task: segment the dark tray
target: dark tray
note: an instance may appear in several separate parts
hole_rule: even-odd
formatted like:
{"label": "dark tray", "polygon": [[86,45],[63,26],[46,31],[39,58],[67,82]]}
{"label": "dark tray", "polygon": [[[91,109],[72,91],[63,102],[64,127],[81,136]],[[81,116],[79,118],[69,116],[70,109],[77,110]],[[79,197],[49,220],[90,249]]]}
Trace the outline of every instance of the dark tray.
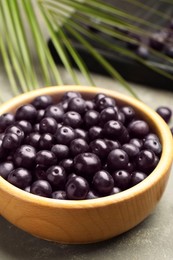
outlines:
{"label": "dark tray", "polygon": [[[163,76],[134,60],[121,55],[119,53],[113,52],[108,49],[104,48],[104,49],[95,42],[87,39],[112,65],[126,80],[132,82],[146,85],[154,87],[168,89],[173,91],[173,80],[170,79]],[[128,9],[128,13],[134,14],[141,18],[144,18],[151,22],[159,25],[163,28],[167,28],[169,25],[172,16],[173,19],[173,4],[167,4],[162,1],[145,0],[145,5],[151,7],[150,11],[146,12],[146,10],[142,9],[131,4],[125,1],[112,0],[106,1],[117,6],[118,6],[124,10]],[[90,71],[104,75],[108,75],[104,68],[89,54],[85,48],[69,35],[70,38],[73,45],[83,59]],[[173,66],[169,63],[164,62],[161,60],[150,55],[146,61],[148,64],[152,64],[155,68],[159,68],[173,75]],[[62,64],[60,59],[55,49],[51,39],[49,39],[48,44],[52,55],[54,59],[57,64]],[[106,35],[98,31],[94,32],[102,37],[102,38],[125,47],[126,43],[115,39]],[[160,17],[157,13],[153,12],[153,8],[167,15]],[[72,64],[76,67],[75,63],[71,60]],[[141,27],[145,30],[145,25]],[[92,30],[92,28],[88,27],[88,30]],[[151,34],[156,31],[151,30]],[[143,3],[142,0],[139,2]]]}

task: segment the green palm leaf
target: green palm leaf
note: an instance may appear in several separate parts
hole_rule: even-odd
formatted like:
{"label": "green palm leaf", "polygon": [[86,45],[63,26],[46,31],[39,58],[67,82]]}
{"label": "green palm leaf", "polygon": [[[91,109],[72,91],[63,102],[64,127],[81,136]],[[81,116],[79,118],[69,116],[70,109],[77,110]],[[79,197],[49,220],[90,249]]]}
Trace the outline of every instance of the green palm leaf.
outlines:
{"label": "green palm leaf", "polygon": [[[0,0],[0,53],[13,95],[17,95],[22,92],[26,92],[43,86],[58,85],[63,85],[63,80],[60,72],[54,61],[47,43],[47,39],[43,32],[43,27],[51,39],[58,55],[64,67],[71,78],[71,82],[75,84],[80,84],[76,71],[72,65],[74,62],[89,85],[95,85],[93,80],[84,61],[73,44],[72,38],[79,42],[88,52],[110,75],[121,83],[133,96],[137,97],[134,91],[118,72],[90,42],[89,39],[91,39],[115,52],[121,53],[128,58],[131,58],[170,79],[173,79],[172,75],[168,73],[139,57],[133,52],[122,47],[109,42],[91,32],[87,31],[84,25],[90,26],[103,32],[104,34],[125,42],[133,42],[135,41],[122,33],[120,29],[127,29],[134,33],[142,34],[147,36],[149,31],[145,29],[147,28],[155,30],[160,28],[160,26],[150,22],[146,19],[132,15],[126,11],[107,3],[102,0],[89,0],[85,1],[77,0],[34,0]],[[143,10],[152,12],[156,15],[165,19],[169,19],[169,16],[149,7],[137,0],[123,0],[126,2]],[[167,63],[172,64],[173,60],[165,55],[151,49],[152,54]],[[42,75],[42,82],[40,82],[37,71]],[[171,1],[161,0],[171,4]],[[1,93],[1,101],[4,101]]]}

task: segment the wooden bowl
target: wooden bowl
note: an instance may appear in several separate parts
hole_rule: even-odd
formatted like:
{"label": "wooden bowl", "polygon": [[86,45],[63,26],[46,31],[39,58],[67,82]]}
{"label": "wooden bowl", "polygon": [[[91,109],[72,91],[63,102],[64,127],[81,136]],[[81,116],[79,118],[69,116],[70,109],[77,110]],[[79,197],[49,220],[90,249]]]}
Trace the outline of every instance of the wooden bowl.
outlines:
{"label": "wooden bowl", "polygon": [[133,98],[113,91],[93,87],[73,86],[60,86],[41,89],[25,94],[19,96],[2,105],[0,109],[1,114],[9,112],[15,111],[17,107],[29,102],[38,95],[49,94],[54,97],[55,100],[59,100],[64,92],[72,90],[79,91],[85,96],[91,97],[98,93],[104,93],[115,98],[119,102],[131,105],[137,110],[141,117],[147,121],[157,134],[161,141],[163,151],[158,165],[155,169],[145,180],[133,187],[117,194],[101,198],[91,200],[71,201],[56,200],[37,196],[26,192],[12,185],[0,176],[0,211],[1,215],[16,226],[37,237],[62,243],[90,243],[104,240],[118,235],[132,228],[145,219],[153,210],[160,199],[165,189],[168,179],[173,157],[173,145],[172,136],[168,127],[159,115],[147,106]]}

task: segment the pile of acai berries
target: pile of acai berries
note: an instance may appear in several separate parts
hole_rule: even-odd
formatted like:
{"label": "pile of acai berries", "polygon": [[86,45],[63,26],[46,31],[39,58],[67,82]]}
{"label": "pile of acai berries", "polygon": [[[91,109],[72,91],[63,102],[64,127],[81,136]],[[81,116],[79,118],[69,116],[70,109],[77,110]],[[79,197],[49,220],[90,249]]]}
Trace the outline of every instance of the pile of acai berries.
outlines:
{"label": "pile of acai berries", "polygon": [[147,122],[140,118],[131,106],[118,104],[115,99],[100,93],[96,95],[90,100],[83,98],[79,92],[70,91],[65,93],[58,103],[53,100],[51,96],[47,95],[38,96],[29,104],[25,104],[17,109],[15,114],[7,113],[0,116],[0,175],[9,182],[17,187],[33,194],[55,199],[74,200],[92,199],[118,193],[131,187],[142,181],[151,173],[158,163],[162,152],[162,147],[158,137],[150,128]]}

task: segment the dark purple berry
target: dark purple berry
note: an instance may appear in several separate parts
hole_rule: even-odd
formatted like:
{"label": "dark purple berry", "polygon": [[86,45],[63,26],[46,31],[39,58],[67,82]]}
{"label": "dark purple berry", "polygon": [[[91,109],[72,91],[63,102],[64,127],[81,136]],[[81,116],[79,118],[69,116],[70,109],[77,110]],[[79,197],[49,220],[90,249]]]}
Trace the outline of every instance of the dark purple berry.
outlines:
{"label": "dark purple berry", "polygon": [[24,105],[18,108],[15,115],[15,119],[18,121],[23,120],[29,121],[30,123],[34,123],[36,120],[37,116],[37,112],[36,108],[32,105],[30,104],[26,104],[28,105]]}
{"label": "dark purple berry", "polygon": [[131,175],[128,171],[124,170],[118,170],[114,172],[113,171],[112,176],[114,180],[115,186],[121,189],[122,190],[128,189],[130,187]]}
{"label": "dark purple berry", "polygon": [[46,180],[47,179],[46,174],[47,167],[46,169],[45,166],[41,165],[36,165],[34,173],[35,173],[36,180]]}
{"label": "dark purple berry", "polygon": [[136,120],[132,121],[128,126],[128,129],[130,134],[132,137],[141,138],[145,137],[149,132],[149,127],[148,123],[142,120]]}
{"label": "dark purple berry", "polygon": [[119,187],[113,187],[112,192],[109,194],[112,195],[116,194],[122,191]]}
{"label": "dark purple berry", "polygon": [[125,126],[119,121],[109,120],[111,121],[109,121],[105,124],[103,129],[103,133],[106,138],[118,141],[121,143],[125,143],[129,141],[129,135],[127,130]]}
{"label": "dark purple berry", "polygon": [[135,162],[130,162],[129,160],[129,162],[125,168],[124,168],[127,172],[131,173],[135,170],[136,164],[135,166]]}
{"label": "dark purple berry", "polygon": [[45,114],[45,110],[43,109],[41,109],[37,111],[37,118],[36,122],[38,122],[38,123],[43,119]]}
{"label": "dark purple berry", "polygon": [[98,112],[94,110],[90,110],[86,112],[84,118],[85,125],[87,128],[91,128],[90,127],[98,125],[99,121],[99,112]]}
{"label": "dark purple berry", "polygon": [[87,195],[86,199],[94,199],[99,198],[98,194],[94,191],[93,190],[89,190],[88,194]]}
{"label": "dark purple berry", "polygon": [[121,144],[117,141],[112,140],[108,139],[104,139],[106,143],[108,151],[108,153],[115,149],[120,148]]}
{"label": "dark purple berry", "polygon": [[160,155],[161,151],[162,151],[162,147],[159,141],[157,140],[151,139],[149,139],[145,141],[143,147],[144,149],[148,149],[153,151],[156,155]]}
{"label": "dark purple berry", "polygon": [[58,129],[63,126],[63,123],[57,123],[57,129]]}
{"label": "dark purple berry", "polygon": [[138,171],[140,172],[136,171],[132,173],[131,178],[131,186],[133,186],[139,183],[144,180],[147,176],[144,172],[142,172]]}
{"label": "dark purple berry", "polygon": [[164,119],[166,123],[169,123],[170,120],[172,115],[172,110],[170,108],[163,106],[159,107],[156,109],[156,111],[163,119]]}
{"label": "dark purple berry", "polygon": [[119,110],[124,114],[125,118],[125,123],[126,125],[131,122],[134,118],[135,117],[135,113],[134,109],[130,106],[124,106]]}
{"label": "dark purple berry", "polygon": [[163,34],[159,32],[155,32],[157,33],[153,33],[150,38],[149,41],[149,43],[150,47],[156,50],[161,51],[163,48],[165,44],[165,38],[164,34]]}
{"label": "dark purple berry", "polygon": [[35,148],[29,145],[23,145],[19,147],[16,151],[13,158],[14,162],[14,163],[17,167],[32,168],[35,164],[36,152]]}
{"label": "dark purple berry", "polygon": [[76,173],[72,173],[67,176],[67,185],[68,183],[68,182],[77,177],[79,175],[74,174]]}
{"label": "dark purple berry", "polygon": [[15,122],[15,118],[13,114],[9,113],[4,113],[6,114],[2,114],[0,117],[0,133],[4,132],[6,128],[13,124]]}
{"label": "dark purple berry", "polygon": [[85,140],[86,141],[88,141],[89,137],[88,136],[88,132],[85,130],[80,128],[76,128],[75,131],[76,138],[81,138]]}
{"label": "dark purple berry", "polygon": [[106,140],[101,139],[97,139],[93,141],[90,144],[91,152],[95,154],[102,159],[105,159],[105,161],[109,152],[109,150],[106,142],[104,141]]}
{"label": "dark purple berry", "polygon": [[95,103],[91,100],[86,100],[85,103],[86,108],[84,109],[87,111],[91,110],[95,110]]}
{"label": "dark purple berry", "polygon": [[33,182],[30,188],[30,192],[36,195],[38,195],[44,197],[51,197],[52,191],[51,185],[50,185],[48,181],[44,180],[35,180],[37,181]]}
{"label": "dark purple berry", "polygon": [[70,152],[72,156],[75,156],[81,153],[84,153],[89,151],[89,146],[85,140],[81,138],[76,138],[78,139],[75,139],[71,142],[70,147]]}
{"label": "dark purple berry", "polygon": [[157,135],[153,133],[148,133],[150,134],[146,135],[144,141],[152,139],[153,140],[159,141],[159,139]]}
{"label": "dark purple berry", "polygon": [[6,149],[12,150],[17,148],[17,146],[18,148],[20,144],[20,140],[19,138],[16,134],[10,133],[9,134],[5,134],[5,135],[2,141],[2,146],[5,150]]}
{"label": "dark purple berry", "polygon": [[73,98],[80,97],[81,99],[81,94],[78,92],[73,91],[69,91],[65,93],[62,98],[62,101],[67,100],[69,100]]}
{"label": "dark purple berry", "polygon": [[100,111],[108,107],[114,107],[116,104],[115,100],[113,98],[109,97],[105,96],[107,97],[104,97],[98,100],[96,104],[96,108]]}
{"label": "dark purple berry", "polygon": [[54,105],[49,106],[48,108],[46,108],[44,117],[50,117],[55,119],[57,123],[61,123],[63,119],[64,111],[62,108],[63,107],[61,107],[57,105],[58,106]]}
{"label": "dark purple berry", "polygon": [[112,150],[109,154],[107,160],[108,168],[112,171],[120,169],[123,169],[127,167],[129,160],[128,154],[123,150],[121,149],[114,149],[116,150]]}
{"label": "dark purple berry", "polygon": [[90,128],[88,132],[88,133],[90,140],[94,140],[97,139],[102,138],[103,129],[101,127],[97,126],[94,126]]}
{"label": "dark purple berry", "polygon": [[119,121],[112,120],[108,121],[104,126],[103,131],[105,137],[108,138],[115,140],[120,139],[118,138],[122,135],[124,128],[123,124]]}
{"label": "dark purple berry", "polygon": [[26,170],[28,169],[22,168],[18,168],[13,170],[9,173],[9,174],[7,179],[8,181],[9,182],[15,186],[19,188],[23,189],[30,185],[32,180],[32,176],[30,172],[30,171]]}
{"label": "dark purple berry", "polygon": [[132,158],[136,157],[139,153],[140,151],[138,147],[132,144],[128,143],[123,145],[122,146],[121,148],[127,153],[130,158]]}
{"label": "dark purple berry", "polygon": [[141,139],[135,138],[131,138],[133,139],[130,139],[129,143],[135,145],[136,146],[141,150],[143,146],[143,140]]}
{"label": "dark purple berry", "polygon": [[19,121],[15,124],[18,126],[22,129],[25,135],[26,136],[32,132],[32,127],[31,123],[25,120],[20,120],[22,121]]}
{"label": "dark purple berry", "polygon": [[104,196],[109,195],[111,193],[114,186],[114,181],[112,177],[107,171],[101,170],[97,172],[96,172],[94,176],[93,177],[92,185],[94,189],[99,195]]}
{"label": "dark purple berry", "polygon": [[61,144],[68,145],[72,142],[71,141],[75,139],[76,135],[74,129],[69,126],[63,126],[59,128],[58,128],[55,136],[58,143]]}
{"label": "dark purple berry", "polygon": [[52,151],[46,150],[42,150],[38,152],[37,151],[36,158],[36,163],[38,164],[46,167],[51,166],[56,164],[57,160],[54,154],[55,153],[50,152]]}
{"label": "dark purple berry", "polygon": [[47,95],[42,95],[37,97],[32,101],[32,105],[37,109],[45,109],[49,106],[53,104],[53,100],[51,96]]}
{"label": "dark purple berry", "polygon": [[57,123],[55,119],[50,117],[45,117],[47,118],[43,118],[40,123],[39,125],[39,129],[40,133],[46,133],[55,134],[57,129]]}
{"label": "dark purple berry", "polygon": [[130,136],[128,131],[126,127],[124,125],[122,133],[118,138],[118,140],[121,144],[128,143],[130,139]]}
{"label": "dark purple berry", "polygon": [[146,150],[141,150],[137,157],[136,158],[135,162],[136,162],[137,169],[138,169],[143,172],[147,172],[152,168],[155,161],[155,155],[153,151],[151,150],[150,150],[144,149]]}
{"label": "dark purple berry", "polygon": [[75,97],[71,99],[70,100],[68,106],[68,110],[75,111],[79,113],[80,114],[86,113],[85,112],[86,107],[85,100],[83,98],[79,97]]}
{"label": "dark purple berry", "polygon": [[73,160],[70,158],[66,158],[68,159],[62,159],[64,160],[60,161],[59,166],[61,166],[65,169],[66,173],[70,173],[73,172],[73,167],[74,169],[73,165],[74,167]]}
{"label": "dark purple berry", "polygon": [[63,117],[63,124],[67,126],[69,126],[73,128],[79,128],[83,122],[81,115],[78,112],[74,111],[69,111],[65,113]]}
{"label": "dark purple berry", "polygon": [[74,168],[76,173],[80,175],[82,175],[87,178],[92,178],[95,173],[101,169],[101,162],[99,158],[96,154],[92,153],[84,153],[77,155],[74,159]]}
{"label": "dark purple berry", "polygon": [[40,130],[40,125],[41,124],[37,123],[33,125],[33,132],[39,132]]}
{"label": "dark purple berry", "polygon": [[57,190],[59,191],[55,191],[52,193],[52,197],[53,199],[62,200],[66,200],[67,198],[67,196],[66,191],[62,190]]}
{"label": "dark purple berry", "polygon": [[102,110],[100,114],[100,124],[103,125],[107,122],[111,120],[118,120],[118,109],[115,105],[115,107],[108,107]]}
{"label": "dark purple berry", "polygon": [[10,155],[9,154],[8,150],[3,148],[2,144],[3,140],[0,140],[0,162],[4,161],[6,156]]}
{"label": "dark purple berry", "polygon": [[52,146],[51,150],[55,155],[58,161],[59,161],[68,157],[69,153],[69,147],[65,145],[61,144],[54,144],[56,145]]}
{"label": "dark purple berry", "polygon": [[22,142],[24,138],[24,133],[22,129],[21,128],[21,127],[14,125],[9,126],[5,131],[5,134],[7,134],[11,133],[16,134],[19,138],[20,142]]}
{"label": "dark purple berry", "polygon": [[85,179],[82,177],[78,176],[70,180],[66,186],[66,190],[67,198],[71,200],[81,200],[86,198],[89,190],[89,185],[86,179]]}
{"label": "dark purple berry", "polygon": [[40,148],[39,147],[39,142],[41,135],[37,132],[33,132],[31,133],[27,136],[25,140],[26,144],[27,144],[34,147],[36,149]]}
{"label": "dark purple berry", "polygon": [[24,187],[24,191],[28,192],[29,194],[30,192],[30,188],[32,187],[28,186],[25,188]]}
{"label": "dark purple berry", "polygon": [[0,176],[4,178],[5,179],[7,179],[9,174],[13,169],[14,171],[14,166],[13,162],[9,161],[5,161],[5,162],[0,163]]}
{"label": "dark purple berry", "polygon": [[118,114],[118,119],[117,120],[124,124],[125,122],[125,116],[120,110]]}
{"label": "dark purple berry", "polygon": [[102,93],[97,93],[99,94],[96,94],[93,100],[96,105],[100,99],[106,97],[106,95]]}
{"label": "dark purple berry", "polygon": [[54,144],[55,139],[53,135],[49,133],[44,133],[46,134],[41,135],[39,141],[39,146],[40,150],[50,150]]}
{"label": "dark purple berry", "polygon": [[159,156],[155,155],[154,162],[150,170],[151,173],[154,169],[155,169],[158,164],[160,159],[159,160],[160,157]]}
{"label": "dark purple berry", "polygon": [[56,165],[55,166],[51,166],[46,172],[47,181],[56,189],[62,189],[60,190],[64,189],[65,183],[66,183],[67,175],[63,167]]}
{"label": "dark purple berry", "polygon": [[56,105],[59,106],[64,110],[62,111],[67,112],[68,108],[68,104],[69,100],[65,100],[63,101],[62,101]]}

